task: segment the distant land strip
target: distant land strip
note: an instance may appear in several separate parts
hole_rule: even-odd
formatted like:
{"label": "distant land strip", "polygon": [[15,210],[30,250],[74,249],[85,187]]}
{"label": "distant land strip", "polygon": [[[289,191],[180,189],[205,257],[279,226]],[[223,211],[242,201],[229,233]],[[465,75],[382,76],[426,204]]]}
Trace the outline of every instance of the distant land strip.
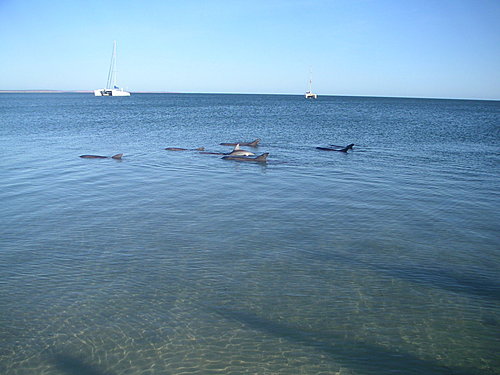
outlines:
{"label": "distant land strip", "polygon": [[[49,90],[33,89],[30,89],[26,90],[0,90],[0,93],[92,93],[95,91],[93,90]],[[162,91],[134,91],[131,93],[176,93],[178,92]]]}
{"label": "distant land strip", "polygon": [[0,90],[0,93],[91,93],[94,91],[88,90],[42,90],[32,89],[30,90]]}

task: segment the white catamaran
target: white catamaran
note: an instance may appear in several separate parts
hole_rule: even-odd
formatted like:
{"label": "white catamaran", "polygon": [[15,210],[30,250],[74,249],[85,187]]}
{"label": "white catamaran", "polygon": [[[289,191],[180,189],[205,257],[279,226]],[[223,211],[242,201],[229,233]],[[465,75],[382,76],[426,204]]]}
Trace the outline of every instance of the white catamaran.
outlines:
{"label": "white catamaran", "polygon": [[94,90],[94,96],[131,96],[130,92],[125,91],[123,88],[119,88],[116,83],[116,78],[117,74],[116,67],[116,40],[113,43],[113,50],[112,57],[108,74],[107,84],[105,89],[100,89]]}
{"label": "white catamaran", "polygon": [[318,95],[312,92],[312,72],[310,72],[309,86],[309,90],[307,92],[306,90],[305,97],[307,99],[317,99]]}

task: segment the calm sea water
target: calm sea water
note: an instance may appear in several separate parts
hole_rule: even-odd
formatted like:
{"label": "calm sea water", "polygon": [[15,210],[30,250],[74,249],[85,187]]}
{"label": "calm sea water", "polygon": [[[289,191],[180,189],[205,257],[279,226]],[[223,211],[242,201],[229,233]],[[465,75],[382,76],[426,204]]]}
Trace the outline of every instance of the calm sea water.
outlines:
{"label": "calm sea water", "polygon": [[[500,231],[500,102],[380,98],[324,97],[308,102],[300,96],[135,94],[129,98],[97,98],[87,94],[0,94],[0,374],[120,375],[130,374],[500,374]],[[168,152],[164,147],[205,148],[209,151],[229,152],[220,142],[262,140],[256,153],[270,152],[267,165],[229,161],[194,151]],[[316,146],[356,144],[348,154],[316,150]],[[78,158],[83,154],[111,155],[124,152],[123,160]]]}

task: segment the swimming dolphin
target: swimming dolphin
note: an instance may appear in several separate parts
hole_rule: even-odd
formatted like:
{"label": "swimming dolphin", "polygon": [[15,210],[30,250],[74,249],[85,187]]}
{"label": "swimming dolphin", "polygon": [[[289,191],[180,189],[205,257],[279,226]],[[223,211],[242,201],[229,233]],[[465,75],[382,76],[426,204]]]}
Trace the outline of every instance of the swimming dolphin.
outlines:
{"label": "swimming dolphin", "polygon": [[239,144],[241,146],[257,147],[257,146],[260,141],[260,139],[255,139],[255,140],[251,142],[247,142],[229,143],[220,143],[220,145],[229,146],[235,146]]}
{"label": "swimming dolphin", "polygon": [[241,156],[230,156],[230,155],[222,157],[222,159],[229,160],[243,161],[250,162],[260,162],[264,163],[267,162],[267,158],[269,154],[270,153],[264,153],[259,156],[255,157]]}
{"label": "swimming dolphin", "polygon": [[353,149],[354,144],[350,144],[348,145],[344,147],[345,146],[334,145],[330,145],[330,147],[342,149],[345,148],[349,149]]}
{"label": "swimming dolphin", "polygon": [[202,154],[217,155],[226,155],[226,153],[218,152],[211,152],[203,151],[199,153]]}
{"label": "swimming dolphin", "polygon": [[[109,156],[91,155],[82,155],[79,157],[83,158],[100,159],[110,158]],[[119,153],[121,154],[112,155],[111,158],[120,160],[122,159],[123,153]]]}
{"label": "swimming dolphin", "polygon": [[254,153],[240,148],[240,144],[236,144],[236,145],[233,150],[229,153],[225,154],[227,155],[232,156],[251,156],[255,155]]}
{"label": "swimming dolphin", "polygon": [[345,147],[341,148],[321,147],[316,147],[316,149],[327,151],[335,151],[347,153],[347,151],[353,148],[354,144],[350,144]]}
{"label": "swimming dolphin", "polygon": [[239,156],[251,156],[255,155],[254,153],[246,150],[241,149],[239,144],[237,144],[232,151],[228,153],[212,152],[199,152],[203,154],[220,155]]}
{"label": "swimming dolphin", "polygon": [[200,147],[195,149],[189,149],[173,147],[167,147],[169,148],[165,148],[165,150],[172,151],[204,151],[205,148],[204,147]]}

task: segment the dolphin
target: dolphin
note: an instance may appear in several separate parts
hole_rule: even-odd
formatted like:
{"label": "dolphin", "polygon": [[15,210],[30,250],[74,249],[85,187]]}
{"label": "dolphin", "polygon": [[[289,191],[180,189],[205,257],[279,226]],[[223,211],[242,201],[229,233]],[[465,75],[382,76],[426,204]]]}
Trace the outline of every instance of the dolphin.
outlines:
{"label": "dolphin", "polygon": [[353,148],[354,144],[350,144],[345,147],[341,148],[321,147],[316,147],[316,149],[327,151],[335,151],[347,153],[347,151]]}
{"label": "dolphin", "polygon": [[229,153],[225,154],[227,155],[232,156],[251,156],[255,155],[254,153],[240,148],[240,144],[236,144],[236,145],[233,150]]}
{"label": "dolphin", "polygon": [[165,150],[172,151],[204,151],[205,148],[204,147],[200,147],[195,149],[189,149],[173,147],[167,147],[169,148],[165,148]]}
{"label": "dolphin", "polygon": [[267,162],[267,158],[269,154],[270,153],[264,153],[259,156],[255,157],[241,156],[231,156],[229,155],[222,157],[222,159],[229,160],[243,161],[250,162],[260,162],[264,163]]}
{"label": "dolphin", "polygon": [[254,153],[246,150],[241,149],[239,144],[236,144],[236,145],[232,151],[228,153],[212,152],[199,152],[203,154],[220,155],[239,156],[251,156],[255,155]]}
{"label": "dolphin", "polygon": [[350,144],[348,145],[344,147],[345,146],[334,145],[330,145],[330,147],[342,149],[345,148],[349,149],[353,149],[354,144]]}
{"label": "dolphin", "polygon": [[220,143],[220,145],[229,146],[236,146],[236,145],[253,147],[257,147],[259,142],[260,142],[260,139],[255,139],[255,140],[251,142],[247,142],[229,143]]}
{"label": "dolphin", "polygon": [[[79,157],[84,158],[97,159],[101,159],[110,158],[110,157],[106,156],[94,155],[82,155]],[[118,154],[111,156],[111,158],[115,159],[120,160],[122,159],[123,153],[119,153],[121,154]]]}

